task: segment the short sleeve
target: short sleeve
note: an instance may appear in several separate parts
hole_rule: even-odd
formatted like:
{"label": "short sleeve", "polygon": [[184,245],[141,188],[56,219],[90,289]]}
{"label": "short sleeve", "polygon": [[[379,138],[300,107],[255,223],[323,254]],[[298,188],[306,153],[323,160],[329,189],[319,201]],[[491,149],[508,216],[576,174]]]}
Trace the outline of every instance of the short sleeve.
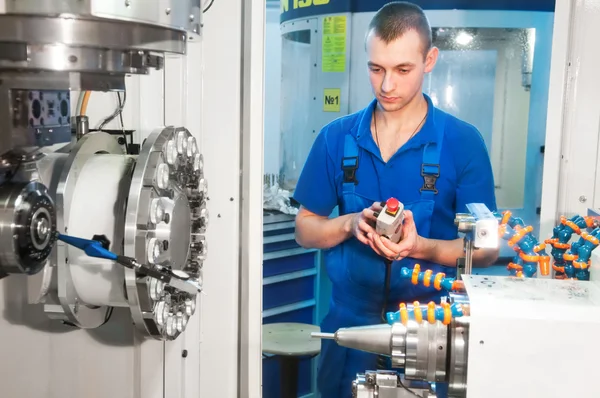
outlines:
{"label": "short sleeve", "polygon": [[337,204],[337,192],[335,186],[335,169],[334,162],[331,156],[327,141],[327,128],[325,128],[319,134],[314,142],[308,157],[304,165],[295,189],[293,196],[294,199],[308,210],[320,216],[329,216]]}
{"label": "short sleeve", "polygon": [[457,181],[456,204],[456,211],[459,213],[467,212],[466,205],[470,203],[484,203],[492,212],[497,210],[494,178],[490,159],[486,145],[479,131],[470,125],[469,130],[466,135],[460,150],[460,156],[457,156]]}

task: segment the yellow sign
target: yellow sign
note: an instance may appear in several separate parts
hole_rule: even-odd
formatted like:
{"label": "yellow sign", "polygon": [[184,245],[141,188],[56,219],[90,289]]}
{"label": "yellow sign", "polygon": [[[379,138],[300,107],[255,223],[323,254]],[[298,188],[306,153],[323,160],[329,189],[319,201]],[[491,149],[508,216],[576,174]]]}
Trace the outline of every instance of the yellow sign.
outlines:
{"label": "yellow sign", "polygon": [[324,91],[324,95],[323,112],[340,112],[341,102],[341,89],[337,88],[325,88]]}
{"label": "yellow sign", "polygon": [[346,26],[346,16],[333,16],[323,18],[322,51],[322,72],[345,72],[346,60]]}
{"label": "yellow sign", "polygon": [[304,8],[313,6],[317,6],[329,4],[330,0],[280,0],[281,12],[285,12],[289,11],[290,7],[290,2],[294,10],[300,8]]}

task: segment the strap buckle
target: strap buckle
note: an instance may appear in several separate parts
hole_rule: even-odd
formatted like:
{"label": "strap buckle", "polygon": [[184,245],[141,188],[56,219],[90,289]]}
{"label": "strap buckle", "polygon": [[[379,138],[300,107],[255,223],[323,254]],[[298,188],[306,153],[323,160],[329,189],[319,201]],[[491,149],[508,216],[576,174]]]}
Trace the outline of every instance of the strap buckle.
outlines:
{"label": "strap buckle", "polygon": [[356,178],[356,171],[358,168],[358,156],[352,157],[342,157],[342,169],[344,173],[344,183],[354,183],[355,185],[359,184]]}
{"label": "strap buckle", "polygon": [[421,189],[420,187],[420,192],[428,191],[437,195],[438,191],[435,186],[437,179],[440,175],[440,169],[439,165],[435,164],[431,164],[423,163],[421,170],[421,175],[425,181]]}

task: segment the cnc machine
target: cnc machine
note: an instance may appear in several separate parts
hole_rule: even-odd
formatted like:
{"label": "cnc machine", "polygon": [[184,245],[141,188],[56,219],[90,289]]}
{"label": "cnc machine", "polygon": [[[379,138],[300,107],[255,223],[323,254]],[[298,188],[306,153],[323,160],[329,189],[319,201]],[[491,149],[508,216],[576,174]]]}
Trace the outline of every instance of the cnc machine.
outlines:
{"label": "cnc machine", "polygon": [[[202,12],[208,5],[200,0],[122,0],[16,1],[0,1],[0,268],[2,357],[11,365],[2,367],[2,395],[18,397],[182,397],[199,395],[200,295],[204,287],[203,271],[208,252],[206,233],[210,230],[207,204],[209,197],[201,130],[201,50]],[[232,215],[222,217],[231,229],[239,224]]]}

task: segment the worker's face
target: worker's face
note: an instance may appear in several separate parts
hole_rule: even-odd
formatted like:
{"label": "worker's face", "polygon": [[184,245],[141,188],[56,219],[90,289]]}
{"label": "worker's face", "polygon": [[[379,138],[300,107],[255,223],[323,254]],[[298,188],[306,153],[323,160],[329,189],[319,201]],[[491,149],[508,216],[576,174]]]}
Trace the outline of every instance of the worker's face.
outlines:
{"label": "worker's face", "polygon": [[366,45],[370,82],[374,93],[382,108],[387,111],[395,111],[401,109],[422,91],[422,86],[425,74],[432,71],[437,59],[438,50],[434,47],[427,54],[423,53],[423,43],[417,32],[410,30],[397,39],[387,44],[371,31],[367,37]]}

